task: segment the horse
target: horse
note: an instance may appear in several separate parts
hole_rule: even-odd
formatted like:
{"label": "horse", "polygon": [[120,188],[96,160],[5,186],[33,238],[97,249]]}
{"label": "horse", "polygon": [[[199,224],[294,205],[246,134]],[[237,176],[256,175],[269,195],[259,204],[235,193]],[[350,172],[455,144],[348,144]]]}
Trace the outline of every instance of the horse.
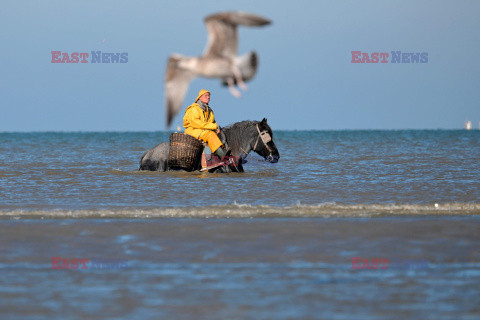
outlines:
{"label": "horse", "polygon": [[[276,146],[273,140],[273,133],[265,118],[261,121],[244,121],[235,123],[226,127],[222,128],[219,136],[225,146],[231,148],[231,155],[239,159],[238,163],[219,167],[210,172],[220,173],[233,172],[244,172],[243,165],[246,161],[246,158],[251,151],[255,152],[271,163],[278,162],[280,155]],[[160,171],[162,172],[172,170],[168,165],[169,146],[169,142],[164,142],[144,153],[140,160],[140,166],[139,170]],[[202,168],[200,162],[194,170],[199,170]]]}

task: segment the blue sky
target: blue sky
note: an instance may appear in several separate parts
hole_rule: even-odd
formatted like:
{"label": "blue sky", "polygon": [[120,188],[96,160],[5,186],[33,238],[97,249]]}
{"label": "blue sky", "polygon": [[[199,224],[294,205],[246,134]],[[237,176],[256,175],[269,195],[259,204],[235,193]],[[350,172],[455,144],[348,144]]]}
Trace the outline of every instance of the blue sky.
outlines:
{"label": "blue sky", "polygon": [[[170,54],[199,55],[203,52],[207,37],[203,19],[208,14],[228,10],[240,10],[259,14],[271,19],[274,24],[261,28],[243,28],[239,30],[241,55],[255,48],[259,55],[260,63],[257,75],[249,84],[249,90],[238,100],[216,79],[196,79],[191,83],[181,114],[175,118],[173,127],[180,125],[185,107],[191,103],[199,89],[206,88],[212,91],[211,105],[221,126],[242,120],[259,120],[266,116],[274,129],[450,129],[461,128],[466,118],[472,120],[476,129],[480,120],[480,34],[480,1],[195,1],[19,1],[7,2],[0,13],[0,30],[2,71],[0,81],[0,131],[156,131],[165,129],[165,118],[163,82],[167,59]],[[51,50],[66,52],[128,52],[128,64],[51,64]],[[428,52],[428,63],[373,63],[353,64],[351,51],[374,52]]]}

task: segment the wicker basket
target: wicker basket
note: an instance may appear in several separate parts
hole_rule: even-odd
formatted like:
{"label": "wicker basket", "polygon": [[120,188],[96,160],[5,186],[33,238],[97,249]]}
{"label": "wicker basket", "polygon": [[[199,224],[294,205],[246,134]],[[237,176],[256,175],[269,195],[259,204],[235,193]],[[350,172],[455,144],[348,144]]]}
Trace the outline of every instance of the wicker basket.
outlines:
{"label": "wicker basket", "polygon": [[201,155],[203,151],[204,147],[201,141],[187,134],[179,133],[172,133],[170,136],[170,146],[168,162],[168,167],[175,169],[183,169],[189,171],[193,171],[198,164],[201,160]]}

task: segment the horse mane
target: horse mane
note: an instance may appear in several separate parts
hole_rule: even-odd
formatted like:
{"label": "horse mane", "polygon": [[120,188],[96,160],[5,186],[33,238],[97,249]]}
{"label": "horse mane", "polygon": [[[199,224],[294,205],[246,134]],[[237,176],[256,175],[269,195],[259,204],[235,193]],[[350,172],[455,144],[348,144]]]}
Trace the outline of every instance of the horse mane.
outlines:
{"label": "horse mane", "polygon": [[235,130],[243,130],[250,127],[251,125],[255,125],[261,122],[259,121],[244,120],[244,121],[234,123],[227,126],[222,129]]}
{"label": "horse mane", "polygon": [[247,120],[235,123],[234,123],[222,128],[226,136],[227,141],[230,147],[234,153],[239,153],[243,144],[249,137],[245,137],[245,131],[261,122],[259,121],[254,121]]}

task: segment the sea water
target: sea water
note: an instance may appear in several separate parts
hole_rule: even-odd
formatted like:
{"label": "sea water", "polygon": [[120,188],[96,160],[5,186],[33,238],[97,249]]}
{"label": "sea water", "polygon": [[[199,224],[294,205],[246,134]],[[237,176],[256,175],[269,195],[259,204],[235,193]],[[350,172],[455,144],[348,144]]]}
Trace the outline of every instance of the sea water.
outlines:
{"label": "sea water", "polygon": [[113,319],[161,318],[180,319],[435,319],[480,319],[480,150],[480,131],[428,130],[379,131],[274,131],[273,138],[280,153],[280,162],[271,165],[252,152],[244,166],[245,173],[224,174],[138,171],[140,157],[147,149],[168,140],[169,132],[87,133],[0,133],[0,319],[90,318]]}

